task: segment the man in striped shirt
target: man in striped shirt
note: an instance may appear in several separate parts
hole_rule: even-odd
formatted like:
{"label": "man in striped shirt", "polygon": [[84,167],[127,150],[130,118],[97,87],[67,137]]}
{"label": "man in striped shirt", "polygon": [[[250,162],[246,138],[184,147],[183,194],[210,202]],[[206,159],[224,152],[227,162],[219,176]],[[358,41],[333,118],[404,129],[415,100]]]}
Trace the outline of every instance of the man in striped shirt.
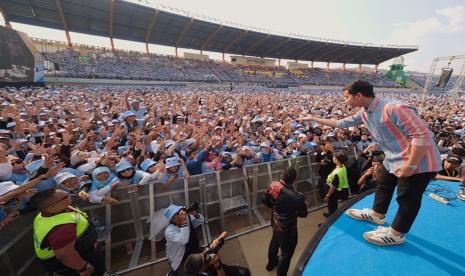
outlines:
{"label": "man in striped shirt", "polygon": [[388,209],[396,186],[397,186],[397,200],[399,208],[390,228],[379,226],[377,230],[364,233],[363,237],[369,242],[379,245],[390,245],[401,244],[405,242],[405,234],[408,233],[420,209],[422,196],[429,182],[441,168],[440,154],[432,134],[426,125],[416,113],[416,109],[400,102],[376,98],[373,91],[373,86],[368,82],[358,80],[344,87],[344,96],[348,105],[361,108],[356,114],[340,120],[319,118],[309,115],[299,120],[307,120],[339,128],[346,128],[364,123],[385,154],[384,167],[379,177],[372,209],[365,209],[361,210],[353,209],[348,210],[346,214],[355,219],[370,221],[383,226],[385,222],[385,215]]}

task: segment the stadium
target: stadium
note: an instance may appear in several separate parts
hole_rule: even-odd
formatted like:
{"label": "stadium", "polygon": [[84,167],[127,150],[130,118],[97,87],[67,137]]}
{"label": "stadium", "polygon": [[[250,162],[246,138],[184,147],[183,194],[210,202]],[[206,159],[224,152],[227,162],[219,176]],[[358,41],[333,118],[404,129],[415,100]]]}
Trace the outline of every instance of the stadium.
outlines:
{"label": "stadium", "polygon": [[[207,16],[187,14],[181,10],[145,1],[31,0],[0,0],[0,14],[6,23],[0,29],[0,275],[176,275],[396,275],[460,275],[465,274],[463,241],[465,198],[465,106],[465,55],[431,57],[432,64],[427,73],[406,71],[408,58],[423,49],[417,46],[387,45],[268,32],[263,29],[228,23]],[[15,29],[16,24],[63,31],[67,41],[45,39]],[[72,33],[108,38],[108,47],[74,43]],[[189,266],[195,255],[189,246],[196,243],[202,251],[203,271]],[[114,39],[145,44],[145,51],[116,48]],[[301,198],[304,210],[280,213]],[[153,44],[168,47],[172,53],[150,51]],[[385,198],[386,210],[380,211],[382,189],[391,191]],[[185,243],[171,237],[177,230],[187,234]],[[54,216],[73,213],[81,219],[70,218],[53,221]],[[426,182],[418,193],[405,186]],[[184,212],[188,223],[175,222]],[[77,244],[93,243],[84,250]],[[275,185],[287,191],[276,194]],[[400,173],[395,165],[412,172]],[[61,214],[49,213],[62,206]],[[381,239],[367,238],[373,232]]]}

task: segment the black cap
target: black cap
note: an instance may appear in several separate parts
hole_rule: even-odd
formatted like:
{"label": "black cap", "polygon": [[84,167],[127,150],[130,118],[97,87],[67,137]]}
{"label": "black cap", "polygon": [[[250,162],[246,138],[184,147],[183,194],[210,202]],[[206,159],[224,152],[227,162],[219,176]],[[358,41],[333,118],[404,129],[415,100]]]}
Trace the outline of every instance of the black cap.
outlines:
{"label": "black cap", "polygon": [[462,163],[462,159],[458,156],[454,155],[448,155],[446,159],[448,162],[453,163],[459,165]]}

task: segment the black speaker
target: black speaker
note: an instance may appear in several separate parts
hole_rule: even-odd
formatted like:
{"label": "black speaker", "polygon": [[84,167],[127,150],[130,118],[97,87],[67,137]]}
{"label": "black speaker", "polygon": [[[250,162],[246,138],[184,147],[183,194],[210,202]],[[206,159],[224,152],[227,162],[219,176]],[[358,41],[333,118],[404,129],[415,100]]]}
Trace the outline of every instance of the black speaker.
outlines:
{"label": "black speaker", "polygon": [[54,70],[60,70],[60,68],[59,63],[53,63],[54,65]]}
{"label": "black speaker", "polygon": [[440,76],[436,84],[436,87],[443,88],[446,86],[452,74],[453,70],[453,68],[443,68]]}

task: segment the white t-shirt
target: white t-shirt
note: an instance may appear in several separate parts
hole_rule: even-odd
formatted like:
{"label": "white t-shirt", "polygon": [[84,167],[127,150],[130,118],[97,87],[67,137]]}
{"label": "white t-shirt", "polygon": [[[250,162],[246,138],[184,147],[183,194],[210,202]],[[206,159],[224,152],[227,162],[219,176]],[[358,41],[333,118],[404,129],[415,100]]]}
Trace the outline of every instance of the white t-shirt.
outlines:
{"label": "white t-shirt", "polygon": [[[180,227],[171,223],[165,230],[166,246],[166,255],[173,270],[177,270],[180,265],[185,252],[185,246],[189,240],[190,230],[190,226]],[[196,228],[202,224],[204,220],[204,216],[200,216],[197,220],[193,215],[189,215],[194,228]]]}

